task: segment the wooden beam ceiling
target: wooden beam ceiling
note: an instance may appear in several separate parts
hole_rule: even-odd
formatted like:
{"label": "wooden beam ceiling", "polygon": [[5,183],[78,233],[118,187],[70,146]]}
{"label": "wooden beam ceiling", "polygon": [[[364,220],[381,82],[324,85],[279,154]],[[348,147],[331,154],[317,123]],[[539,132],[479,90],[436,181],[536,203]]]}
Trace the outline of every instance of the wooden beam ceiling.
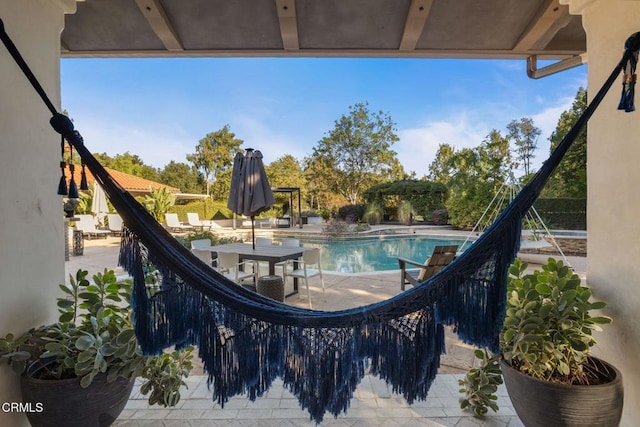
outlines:
{"label": "wooden beam ceiling", "polygon": [[136,0],[137,5],[149,23],[151,27],[168,51],[180,51],[184,50],[183,46],[172,26],[159,0]]}
{"label": "wooden beam ceiling", "polygon": [[400,44],[399,50],[404,51],[414,50],[418,41],[421,36],[432,6],[434,0],[412,0],[410,6]]}
{"label": "wooden beam ceiling", "polygon": [[297,21],[295,4],[295,0],[276,0],[277,13],[278,15],[280,31],[283,43],[284,50],[299,50],[299,45]]}
{"label": "wooden beam ceiling", "polygon": [[536,15],[532,20],[530,24],[525,30],[513,49],[515,51],[520,52],[545,48],[557,33],[569,23],[571,19],[568,6],[559,4],[559,0],[550,0],[545,4],[543,4]]}

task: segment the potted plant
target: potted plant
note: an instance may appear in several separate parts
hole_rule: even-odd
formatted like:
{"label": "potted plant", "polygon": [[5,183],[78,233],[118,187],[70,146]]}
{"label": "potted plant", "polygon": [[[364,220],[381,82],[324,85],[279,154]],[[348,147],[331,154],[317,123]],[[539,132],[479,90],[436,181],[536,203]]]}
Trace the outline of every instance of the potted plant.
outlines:
{"label": "potted plant", "polygon": [[313,210],[311,210],[303,212],[303,218],[307,218],[306,221],[307,224],[322,224],[322,219],[321,215],[317,212]]}
{"label": "potted plant", "polygon": [[78,206],[81,200],[72,198],[67,198],[67,199],[63,201],[63,211],[65,212],[65,216],[68,218],[72,218],[75,214],[76,209]]}
{"label": "potted plant", "polygon": [[119,415],[127,401],[136,377],[145,379],[140,390],[145,395],[150,392],[149,403],[175,407],[180,398],[179,390],[192,367],[192,347],[155,356],[143,356],[135,338],[128,302],[132,286],[130,282],[118,283],[114,272],[106,270],[93,276],[93,285],[86,278],[88,272],[80,270],[70,278],[70,286],[59,285],[65,296],[57,299],[60,316],[56,323],[35,328],[18,337],[8,334],[0,340],[0,362],[10,363],[13,371],[22,375],[21,384],[24,402],[36,409],[27,413],[29,420],[33,426],[59,425],[72,426],[110,425]]}
{"label": "potted plant", "polygon": [[510,398],[519,417],[526,426],[617,426],[621,418],[623,402],[623,391],[621,374],[615,367],[591,355],[589,350],[595,343],[592,332],[600,329],[600,325],[612,322],[609,317],[592,315],[590,311],[605,308],[605,302],[591,302],[591,289],[581,285],[581,279],[560,261],[549,258],[548,262],[532,274],[524,274],[528,265],[517,258],[509,272],[507,307],[501,339],[501,355],[487,356],[478,369],[482,374],[471,371],[461,383],[467,396],[461,404],[478,414],[486,413],[487,408],[497,409],[493,387],[501,381],[495,374],[498,362]]}

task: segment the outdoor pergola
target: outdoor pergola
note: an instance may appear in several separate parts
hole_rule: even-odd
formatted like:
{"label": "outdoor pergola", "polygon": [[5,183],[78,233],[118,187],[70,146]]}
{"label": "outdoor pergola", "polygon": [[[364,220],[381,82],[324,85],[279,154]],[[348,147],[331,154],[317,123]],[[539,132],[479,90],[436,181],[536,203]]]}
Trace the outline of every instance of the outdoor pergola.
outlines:
{"label": "outdoor pergola", "polygon": [[[279,187],[271,189],[275,193],[284,193],[288,194],[289,198],[289,206],[291,210],[291,219],[295,218],[294,214],[293,201],[293,197],[294,193],[297,193],[297,221],[299,225],[299,228],[303,228],[303,225],[301,211],[301,193],[299,187]],[[293,222],[291,225],[295,225]]]}

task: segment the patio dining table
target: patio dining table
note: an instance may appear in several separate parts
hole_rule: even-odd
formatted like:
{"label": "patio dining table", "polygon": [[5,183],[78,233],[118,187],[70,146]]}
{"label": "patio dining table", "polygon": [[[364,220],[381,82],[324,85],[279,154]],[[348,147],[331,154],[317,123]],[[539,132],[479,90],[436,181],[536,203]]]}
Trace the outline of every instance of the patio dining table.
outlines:
{"label": "patio dining table", "polygon": [[[233,253],[238,253],[239,257],[241,261],[247,260],[262,261],[268,262],[269,275],[275,275],[275,263],[289,260],[296,260],[301,257],[303,253],[307,248],[299,247],[290,247],[274,245],[270,246],[258,246],[254,249],[251,243],[240,243],[236,242],[227,244],[215,245],[202,249],[208,249],[217,256],[218,252]],[[298,292],[298,286],[297,279],[294,277],[294,293]]]}

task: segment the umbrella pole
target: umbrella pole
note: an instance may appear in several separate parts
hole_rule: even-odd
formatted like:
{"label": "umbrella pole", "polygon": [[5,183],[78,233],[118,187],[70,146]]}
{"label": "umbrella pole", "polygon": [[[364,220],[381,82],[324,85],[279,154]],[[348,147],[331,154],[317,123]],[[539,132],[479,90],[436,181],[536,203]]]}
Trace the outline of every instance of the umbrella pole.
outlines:
{"label": "umbrella pole", "polygon": [[254,222],[255,216],[252,215],[251,218],[252,239],[252,246],[255,251],[255,233]]}

